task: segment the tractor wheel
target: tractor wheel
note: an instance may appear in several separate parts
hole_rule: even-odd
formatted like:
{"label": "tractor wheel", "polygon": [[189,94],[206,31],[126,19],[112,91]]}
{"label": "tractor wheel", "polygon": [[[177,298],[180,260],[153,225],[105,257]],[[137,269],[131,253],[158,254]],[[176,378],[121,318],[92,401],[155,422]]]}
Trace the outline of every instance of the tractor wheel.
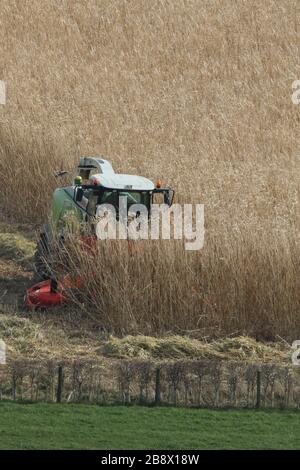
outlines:
{"label": "tractor wheel", "polygon": [[44,256],[42,255],[38,249],[37,249],[34,255],[34,265],[33,263],[34,271],[34,276],[33,278],[35,282],[39,282],[44,280],[49,279],[50,275],[49,268]]}
{"label": "tractor wheel", "polygon": [[38,282],[51,278],[51,270],[49,266],[50,262],[50,257],[49,248],[45,234],[41,234],[40,240],[38,241],[36,249],[34,256],[33,266],[34,270],[34,281]]}

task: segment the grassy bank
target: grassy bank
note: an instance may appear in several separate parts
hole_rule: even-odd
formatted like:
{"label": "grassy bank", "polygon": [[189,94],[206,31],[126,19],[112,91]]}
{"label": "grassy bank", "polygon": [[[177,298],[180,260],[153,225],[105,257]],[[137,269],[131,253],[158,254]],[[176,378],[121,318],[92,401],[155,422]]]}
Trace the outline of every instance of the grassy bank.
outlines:
{"label": "grassy bank", "polygon": [[1,403],[0,408],[0,449],[7,449],[200,449],[300,449],[300,421],[298,412],[215,411],[209,410],[192,410],[169,408],[117,407],[105,407],[81,405],[17,404]]}

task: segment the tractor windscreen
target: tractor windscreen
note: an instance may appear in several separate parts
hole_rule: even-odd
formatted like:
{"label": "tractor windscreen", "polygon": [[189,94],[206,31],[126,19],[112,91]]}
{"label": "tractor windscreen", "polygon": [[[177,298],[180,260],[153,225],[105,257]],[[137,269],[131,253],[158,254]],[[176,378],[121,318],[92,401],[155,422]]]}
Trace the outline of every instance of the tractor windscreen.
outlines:
{"label": "tractor windscreen", "polygon": [[88,197],[88,201],[87,210],[89,214],[96,214],[97,206],[101,204],[109,204],[113,205],[116,210],[117,216],[119,212],[119,198],[121,197],[126,198],[127,202],[127,212],[131,206],[135,204],[141,204],[146,206],[149,211],[150,205],[151,195],[149,191],[142,191],[120,190],[116,190],[102,189],[100,190],[90,190]]}
{"label": "tractor windscreen", "polygon": [[148,207],[150,199],[149,198],[149,193],[145,192],[135,191],[126,191],[112,190],[110,191],[108,190],[103,192],[102,196],[99,202],[101,203],[112,204],[117,210],[119,206],[119,198],[121,197],[126,198],[127,202],[127,206],[128,210],[133,204],[143,204]]}

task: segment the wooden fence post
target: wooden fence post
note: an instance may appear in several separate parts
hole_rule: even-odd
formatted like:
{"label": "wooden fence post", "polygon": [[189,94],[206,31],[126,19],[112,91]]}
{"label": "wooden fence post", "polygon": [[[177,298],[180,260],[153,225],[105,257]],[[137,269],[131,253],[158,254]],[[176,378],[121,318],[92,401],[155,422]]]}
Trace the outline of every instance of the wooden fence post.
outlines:
{"label": "wooden fence post", "polygon": [[161,371],[159,367],[156,368],[155,383],[155,405],[160,405],[161,401],[161,397],[160,380],[160,375]]}
{"label": "wooden fence post", "polygon": [[256,388],[256,409],[259,409],[261,405],[261,371],[259,370],[257,370]]}
{"label": "wooden fence post", "polygon": [[63,366],[61,365],[59,365],[58,370],[58,381],[57,392],[56,401],[57,403],[61,403],[62,396],[63,390],[64,375],[63,374]]}

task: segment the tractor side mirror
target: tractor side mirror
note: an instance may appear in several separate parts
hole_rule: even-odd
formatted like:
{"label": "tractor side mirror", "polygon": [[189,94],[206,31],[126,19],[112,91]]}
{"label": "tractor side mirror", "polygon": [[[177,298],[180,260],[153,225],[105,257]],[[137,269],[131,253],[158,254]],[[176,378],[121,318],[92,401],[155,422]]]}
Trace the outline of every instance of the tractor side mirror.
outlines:
{"label": "tractor side mirror", "polygon": [[168,190],[164,192],[164,203],[168,205],[169,206],[171,206],[173,202],[174,196],[174,190]]}
{"label": "tractor side mirror", "polygon": [[81,202],[83,198],[84,192],[83,188],[78,187],[78,188],[75,189],[75,201],[77,202]]}

